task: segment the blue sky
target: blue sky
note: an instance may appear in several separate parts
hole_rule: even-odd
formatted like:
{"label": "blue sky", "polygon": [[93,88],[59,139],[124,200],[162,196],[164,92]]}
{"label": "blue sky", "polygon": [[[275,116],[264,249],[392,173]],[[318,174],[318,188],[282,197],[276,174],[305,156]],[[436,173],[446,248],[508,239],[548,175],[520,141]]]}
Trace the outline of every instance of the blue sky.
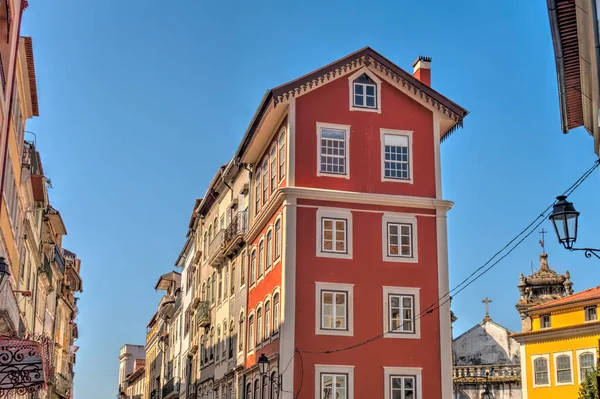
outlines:
{"label": "blue sky", "polygon": [[[72,0],[32,1],[24,16],[23,34],[33,37],[41,116],[28,123],[28,129],[36,133],[47,176],[52,179],[51,202],[61,211],[69,232],[64,245],[81,257],[85,292],[80,295],[80,334],[75,393],[78,398],[103,399],[117,394],[118,350],[125,343],[144,343],[146,325],[160,296],[152,289],[159,275],[171,269],[182,246],[195,197],[202,196],[217,167],[231,157],[265,90],[297,77],[367,45],[409,71],[417,55],[431,55],[433,87],[470,111],[464,125],[442,147],[444,197],[456,202],[448,217],[451,284],[456,284],[498,250],[593,163],[592,139],[581,129],[566,135],[561,134],[553,53],[545,1],[513,1],[499,3],[478,1],[436,2],[218,2],[140,0],[88,2]],[[493,270],[453,299],[456,334],[464,331],[483,319],[485,295],[494,300],[490,306],[492,319],[514,330],[521,329],[515,307],[519,272],[530,273],[532,263],[537,267],[540,250],[537,233]],[[560,272],[569,269],[577,291],[597,285],[598,261],[560,249],[552,233],[547,239],[550,265]],[[580,213],[580,245],[600,246],[593,227],[600,224],[598,172],[593,174],[571,197]]]}

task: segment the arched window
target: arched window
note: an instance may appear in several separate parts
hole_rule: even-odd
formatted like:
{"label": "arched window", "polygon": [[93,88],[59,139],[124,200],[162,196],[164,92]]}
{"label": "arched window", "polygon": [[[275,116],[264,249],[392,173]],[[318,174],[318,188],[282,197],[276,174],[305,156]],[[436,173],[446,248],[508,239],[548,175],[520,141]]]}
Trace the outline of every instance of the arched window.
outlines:
{"label": "arched window", "polygon": [[227,334],[228,332],[227,327],[227,323],[225,320],[223,323],[223,335],[222,352],[222,356],[224,360],[226,358],[227,344],[228,339]]}
{"label": "arched window", "polygon": [[214,357],[214,327],[211,328],[210,337],[209,347],[210,355],[210,359],[211,361]]}
{"label": "arched window", "polygon": [[273,255],[272,246],[272,230],[267,231],[266,242],[266,269],[270,268],[272,264]]}
{"label": "arched window", "polygon": [[215,354],[216,360],[218,360],[220,355],[221,349],[221,326],[217,327],[217,332],[216,351],[216,356]]}
{"label": "arched window", "polygon": [[280,133],[278,141],[279,153],[279,180],[283,179],[285,175],[285,164],[286,158],[285,143],[286,135],[285,137],[286,132],[285,129]]}
{"label": "arched window", "polygon": [[276,159],[277,152],[277,148],[275,144],[272,148],[270,155],[270,167],[271,189],[271,193],[273,193],[274,192],[277,185],[277,157]]}
{"label": "arched window", "polygon": [[265,158],[265,159],[263,163],[263,177],[262,181],[263,197],[263,204],[266,204],[269,199],[269,169],[268,158]]}
{"label": "arched window", "polygon": [[571,373],[571,360],[570,356],[566,355],[559,355],[556,359],[557,383],[568,383],[572,382]]}
{"label": "arched window", "polygon": [[211,291],[211,279],[209,276],[207,286],[207,292],[206,301],[209,301],[212,294]]}
{"label": "arched window", "polygon": [[217,273],[213,272],[212,278],[211,301],[213,305],[215,303],[216,287],[216,274]]}
{"label": "arched window", "polygon": [[584,381],[585,377],[588,372],[592,372],[595,365],[594,363],[595,357],[592,352],[586,352],[579,355],[580,377],[580,382]]}
{"label": "arched window", "polygon": [[206,356],[205,350],[204,339],[204,335],[201,335],[200,340],[200,360],[201,364],[203,363]]}
{"label": "arched window", "polygon": [[261,188],[260,184],[261,180],[261,172],[260,168],[256,171],[255,182],[255,214],[259,214],[261,207]]}
{"label": "arched window", "polygon": [[262,342],[263,336],[263,328],[262,309],[258,308],[256,313],[257,317],[257,330],[256,334],[257,340],[256,344],[257,346]]}
{"label": "arched window", "polygon": [[207,255],[208,247],[208,236],[207,232],[204,233],[203,242],[203,259],[206,259]]}
{"label": "arched window", "polygon": [[279,218],[275,223],[275,259],[279,258],[281,255],[281,221]]}
{"label": "arched window", "polygon": [[264,256],[264,240],[261,240],[259,244],[258,259],[258,277],[262,276],[264,272],[265,261]]}
{"label": "arched window", "polygon": [[234,322],[233,317],[230,322],[229,329],[229,346],[228,344],[229,350],[229,358],[230,360],[233,356],[235,344],[234,339]]}
{"label": "arched window", "polygon": [[248,351],[252,351],[253,350],[255,346],[254,333],[254,315],[250,315],[249,317],[248,326]]}
{"label": "arched window", "polygon": [[256,250],[253,250],[251,256],[251,263],[249,281],[250,285],[254,284],[256,277]]}
{"label": "arched window", "polygon": [[252,399],[252,383],[250,382],[248,382],[246,388],[246,399]]}
{"label": "arched window", "polygon": [[201,300],[204,301],[206,300],[206,283],[203,283],[202,286],[201,296]]}
{"label": "arched window", "polygon": [[375,82],[365,73],[353,81],[354,97],[354,107],[377,108],[377,86]]}
{"label": "arched window", "polygon": [[244,323],[244,316],[243,311],[240,315],[240,319],[238,329],[238,350],[239,352],[243,351],[243,347],[245,334]]}
{"label": "arched window", "polygon": [[230,286],[231,284],[230,291],[230,295],[234,295],[235,291],[236,267],[235,263],[236,262],[232,263],[231,269]]}
{"label": "arched window", "polygon": [[264,337],[265,339],[269,337],[271,333],[270,328],[270,320],[271,314],[270,309],[271,305],[270,301],[266,301],[264,307],[265,307],[265,311],[264,332]]}
{"label": "arched window", "polygon": [[280,317],[280,297],[278,292],[274,294],[273,299],[273,334],[277,333],[279,329]]}
{"label": "arched window", "polygon": [[546,385],[549,383],[548,378],[548,361],[544,358],[540,357],[535,360],[534,363],[535,381],[535,385]]}
{"label": "arched window", "polygon": [[269,399],[276,399],[277,397],[277,376],[276,371],[273,371],[271,374],[270,381],[271,379],[271,387]]}
{"label": "arched window", "polygon": [[258,378],[256,378],[254,382],[254,398],[256,399],[260,398],[260,382]]}
{"label": "arched window", "polygon": [[268,397],[268,378],[266,375],[262,377],[262,397],[263,399],[267,399]]}
{"label": "arched window", "polygon": [[213,228],[212,223],[209,227],[208,232],[208,237],[209,243],[212,242],[213,236]]}

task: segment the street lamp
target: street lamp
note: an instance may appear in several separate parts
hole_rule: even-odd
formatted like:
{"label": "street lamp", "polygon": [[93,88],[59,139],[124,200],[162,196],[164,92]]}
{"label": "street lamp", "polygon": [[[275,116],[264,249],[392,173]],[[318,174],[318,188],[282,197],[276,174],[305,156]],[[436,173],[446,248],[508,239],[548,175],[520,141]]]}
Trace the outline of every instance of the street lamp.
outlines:
{"label": "street lamp", "polygon": [[489,390],[489,382],[488,384],[490,372],[488,371],[486,371],[485,390],[482,394],[481,397],[481,399],[493,399],[493,397]]}
{"label": "street lamp", "polygon": [[[269,375],[269,359],[263,352],[259,357],[258,361],[257,361],[261,378],[267,378],[271,381],[271,385],[276,384],[277,392],[277,398],[279,398],[279,392],[281,391],[282,383],[282,378],[281,374],[274,378]],[[279,373],[279,356],[277,353],[277,369]]]}
{"label": "street lamp", "polygon": [[560,244],[562,244],[567,250],[574,251],[585,251],[584,254],[588,259],[593,255],[600,259],[600,256],[596,253],[600,250],[589,248],[574,248],[573,246],[577,239],[578,227],[578,218],[580,214],[575,208],[572,202],[567,201],[567,197],[563,195],[557,196],[557,202],[554,204],[552,214],[548,217],[551,221]]}

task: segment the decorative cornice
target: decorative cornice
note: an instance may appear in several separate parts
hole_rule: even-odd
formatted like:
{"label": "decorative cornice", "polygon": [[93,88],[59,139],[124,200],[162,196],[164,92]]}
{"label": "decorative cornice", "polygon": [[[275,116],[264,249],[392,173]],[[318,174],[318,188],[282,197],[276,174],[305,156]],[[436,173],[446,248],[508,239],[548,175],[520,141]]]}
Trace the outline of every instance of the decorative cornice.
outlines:
{"label": "decorative cornice", "polygon": [[509,336],[522,344],[572,338],[600,334],[600,321],[595,321],[586,323],[554,328],[516,333]]}

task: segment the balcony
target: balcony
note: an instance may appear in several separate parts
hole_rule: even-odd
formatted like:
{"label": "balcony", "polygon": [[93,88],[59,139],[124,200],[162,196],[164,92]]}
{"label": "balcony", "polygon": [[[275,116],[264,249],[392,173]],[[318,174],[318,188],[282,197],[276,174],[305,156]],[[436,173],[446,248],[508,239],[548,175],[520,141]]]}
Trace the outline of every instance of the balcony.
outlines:
{"label": "balcony", "polygon": [[226,229],[221,229],[214,237],[210,243],[208,249],[207,256],[208,262],[211,266],[219,263],[223,258],[223,251],[222,253],[224,243],[225,233]]}
{"label": "balcony", "polygon": [[60,270],[63,275],[65,271],[65,260],[60,249],[55,245],[53,248],[53,257],[52,261],[56,263]]}
{"label": "balcony", "polygon": [[161,299],[159,303],[159,315],[168,317],[172,317],[175,311],[175,305],[176,301],[174,296],[170,295],[164,295]]}
{"label": "balcony", "polygon": [[3,286],[2,291],[0,291],[0,334],[8,334],[12,332],[16,332],[19,327],[20,318],[19,315],[19,310],[17,304],[17,300],[12,290],[10,282],[6,282]]}
{"label": "balcony", "polygon": [[72,386],[72,381],[70,377],[64,375],[59,373],[55,375],[54,381],[55,385],[55,391],[58,395],[68,399]]}
{"label": "balcony", "polygon": [[210,316],[210,305],[208,301],[200,301],[200,303],[196,312],[196,318],[197,326],[200,327],[204,327],[209,326],[211,321]]}
{"label": "balcony", "polygon": [[225,256],[235,253],[243,242],[243,238],[247,231],[248,227],[248,218],[247,211],[239,211],[233,218],[228,226],[225,231],[225,234],[223,247]]}
{"label": "balcony", "polygon": [[163,386],[162,391],[162,399],[167,399],[178,396],[179,395],[180,383],[178,378],[173,378],[170,380]]}
{"label": "balcony", "polygon": [[465,383],[474,382],[480,382],[486,378],[486,373],[489,373],[489,379],[492,381],[502,381],[506,382],[515,381],[513,382],[520,381],[521,377],[521,366],[518,364],[510,364],[506,365],[494,365],[476,366],[472,367],[468,366],[455,366],[453,369],[453,378],[454,382],[461,382]]}

